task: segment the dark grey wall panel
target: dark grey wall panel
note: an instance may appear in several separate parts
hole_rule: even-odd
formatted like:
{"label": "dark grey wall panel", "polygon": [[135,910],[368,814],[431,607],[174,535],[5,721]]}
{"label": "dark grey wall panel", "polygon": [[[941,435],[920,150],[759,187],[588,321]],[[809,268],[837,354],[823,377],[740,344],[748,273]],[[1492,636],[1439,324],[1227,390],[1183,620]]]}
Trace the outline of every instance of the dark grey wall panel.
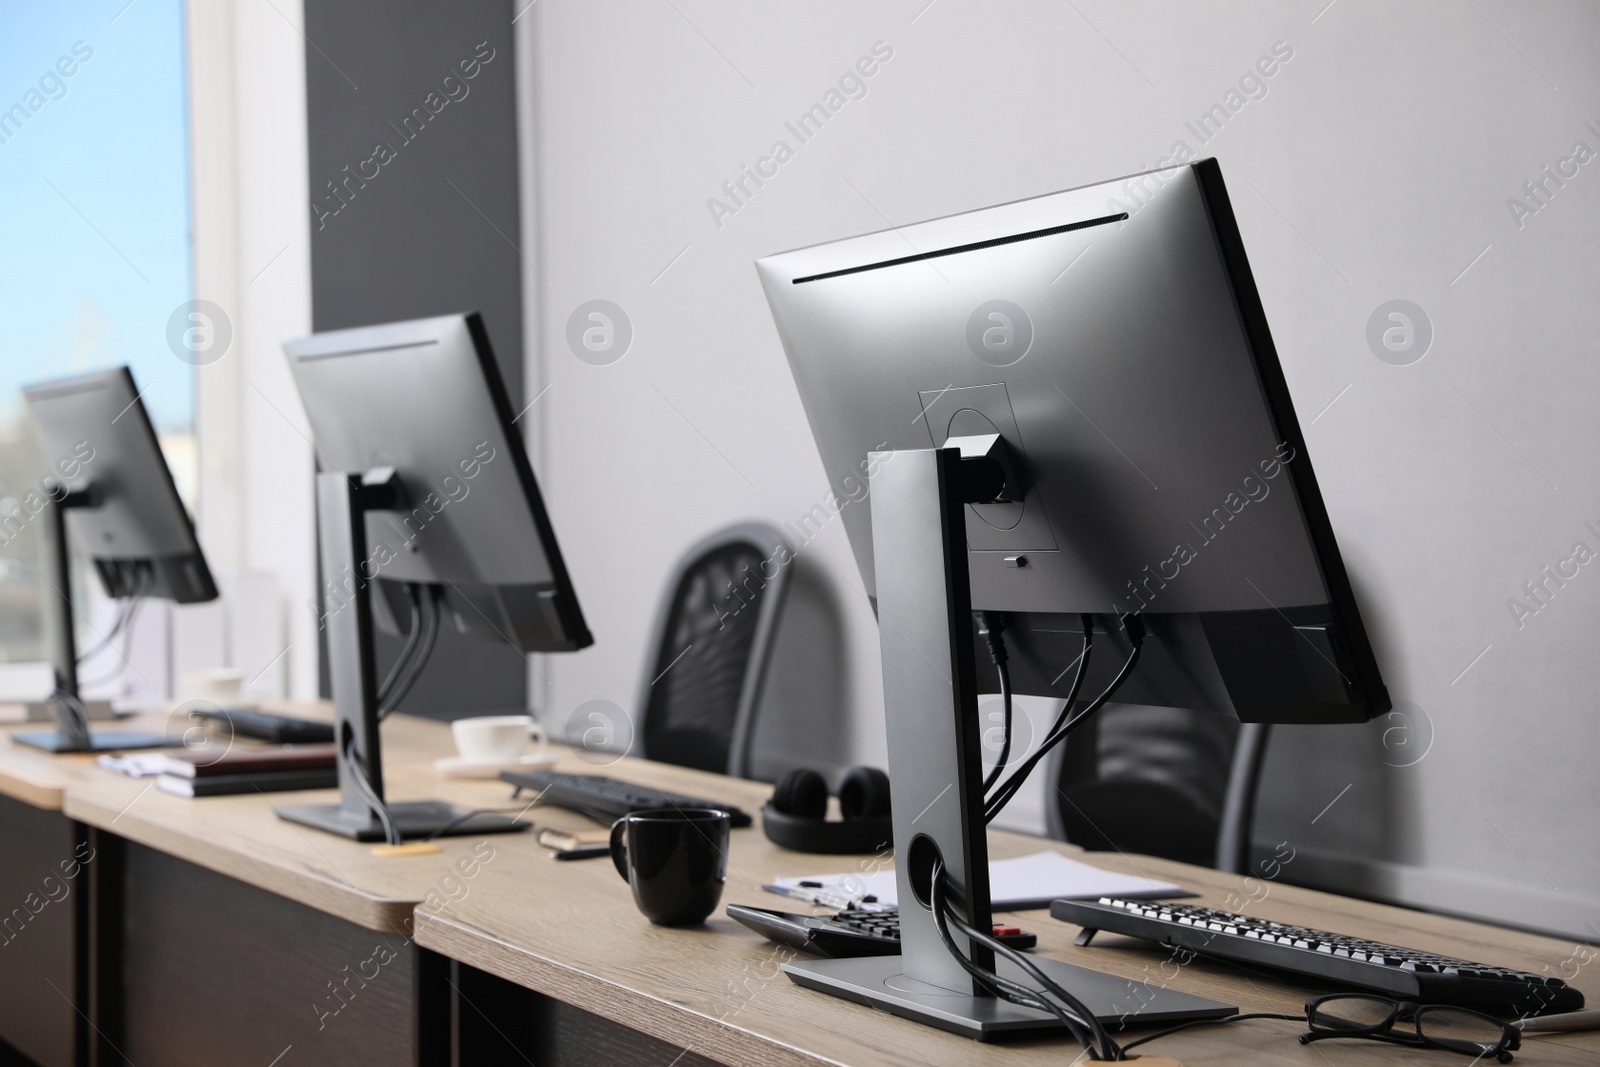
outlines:
{"label": "dark grey wall panel", "polygon": [[[316,331],[468,310],[481,310],[514,407],[521,408],[523,351],[515,84],[511,0],[306,0],[305,17],[313,317]],[[522,657],[506,646],[456,638],[446,631],[404,710],[446,718],[475,710],[520,708],[526,705],[526,669]],[[379,635],[379,670],[386,670],[400,644]]]}

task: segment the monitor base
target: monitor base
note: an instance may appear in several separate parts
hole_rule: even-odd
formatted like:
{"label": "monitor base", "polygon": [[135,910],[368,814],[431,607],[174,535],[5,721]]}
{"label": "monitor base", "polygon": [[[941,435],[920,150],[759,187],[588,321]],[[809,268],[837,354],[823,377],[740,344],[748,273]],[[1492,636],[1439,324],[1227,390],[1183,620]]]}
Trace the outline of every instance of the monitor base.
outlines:
{"label": "monitor base", "polygon": [[[111,721],[121,716],[108,700],[81,700],[82,704],[87,714],[87,721]],[[49,722],[54,721],[58,713],[56,706],[51,700],[30,701],[25,705],[27,722]]]}
{"label": "monitor base", "polygon": [[11,734],[13,742],[55,753],[113,752],[112,751],[182,746],[182,742],[161,734],[144,731],[116,730],[95,731],[90,733],[88,745],[84,745],[64,737],[56,730],[43,731],[22,731]]}
{"label": "monitor base", "polygon": [[[1063,1029],[1054,1015],[1011,1004],[996,997],[960,993],[904,976],[900,955],[792,961],[781,965],[794,983],[984,1042],[1008,1035]],[[1033,962],[1079,999],[1113,1032],[1132,1026],[1146,1026],[1225,1017],[1239,1012],[1233,1005],[1084,968],[1043,957],[1031,957]],[[1029,985],[1036,984],[1019,967],[1004,959],[997,961],[1000,976]]]}
{"label": "monitor base", "polygon": [[[401,835],[404,839],[516,832],[527,829],[532,825],[523,820],[492,812],[475,812],[471,809],[441,801],[422,800],[387,803],[387,807]],[[285,820],[363,842],[385,840],[382,826],[370,812],[352,813],[338,804],[285,805],[276,809],[278,815]]]}

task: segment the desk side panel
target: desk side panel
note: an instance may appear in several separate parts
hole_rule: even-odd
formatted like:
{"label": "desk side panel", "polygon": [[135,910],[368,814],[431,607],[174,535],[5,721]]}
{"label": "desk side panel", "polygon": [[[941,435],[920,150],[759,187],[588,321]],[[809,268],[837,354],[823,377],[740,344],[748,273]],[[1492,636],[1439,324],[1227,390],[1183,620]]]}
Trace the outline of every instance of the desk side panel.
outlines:
{"label": "desk side panel", "polygon": [[43,810],[7,796],[0,796],[0,1039],[44,1067],[72,1067],[77,1027],[77,928],[74,895],[84,890],[84,880],[75,854],[76,836],[71,821],[59,812]]}
{"label": "desk side panel", "polygon": [[606,1067],[625,1063],[648,1067],[715,1067],[716,1062],[633,1029],[462,964],[455,964],[454,983],[459,996],[456,1031],[458,1063],[463,1066],[528,1062],[536,1064],[560,1064],[564,1067]]}
{"label": "desk side panel", "polygon": [[133,1062],[202,1067],[224,1063],[271,1063],[292,1046],[295,1064],[411,1065],[418,1062],[417,952],[405,930],[377,933],[142,845],[126,845],[121,995],[124,1032],[120,1050]]}

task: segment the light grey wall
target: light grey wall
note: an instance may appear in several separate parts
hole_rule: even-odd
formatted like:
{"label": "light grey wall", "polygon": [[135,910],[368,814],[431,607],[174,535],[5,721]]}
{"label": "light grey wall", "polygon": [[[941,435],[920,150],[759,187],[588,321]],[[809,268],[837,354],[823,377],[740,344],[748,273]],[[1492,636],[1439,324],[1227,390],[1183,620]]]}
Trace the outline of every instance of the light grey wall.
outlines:
{"label": "light grey wall", "polygon": [[[751,264],[762,254],[1138,172],[1184,150],[1220,158],[1313,459],[1399,714],[1366,727],[1281,730],[1273,746],[1259,839],[1297,847],[1283,875],[1590,938],[1600,934],[1600,778],[1594,774],[1600,563],[1584,565],[1534,603],[1523,590],[1582,543],[1600,552],[1600,451],[1590,418],[1600,394],[1593,250],[1600,245],[1600,163],[1584,163],[1534,203],[1523,186],[1574,153],[1600,151],[1600,9],[1591,4],[1305,2],[1150,4],[934,1],[726,6],[691,0],[596,4],[544,0],[523,16],[531,43],[521,102],[534,130],[523,203],[538,205],[529,250],[542,274],[527,394],[549,385],[538,409],[546,492],[598,646],[546,663],[545,714],[558,727],[586,700],[631,704],[653,601],[673,556],[712,527],[746,517],[791,521],[826,496],[826,482]],[[837,520],[805,550],[837,587],[849,657],[847,736],[816,739],[815,759],[835,765],[884,759],[875,631]],[[569,314],[597,297],[625,308],[634,336],[625,357],[605,367],[579,361],[565,339]],[[1424,358],[1403,366],[1381,360],[1368,340],[1369,318],[1396,298],[1419,305],[1434,335]],[[787,128],[878,42],[893,54],[806,144]],[[794,155],[734,206],[722,188],[781,140]],[[1204,145],[1193,127],[1213,105],[1235,108]],[[1270,78],[1240,81],[1277,48]],[[1516,620],[1509,602],[1521,596],[1538,613]],[[1516,217],[1508,200],[1521,196],[1539,210]]]}

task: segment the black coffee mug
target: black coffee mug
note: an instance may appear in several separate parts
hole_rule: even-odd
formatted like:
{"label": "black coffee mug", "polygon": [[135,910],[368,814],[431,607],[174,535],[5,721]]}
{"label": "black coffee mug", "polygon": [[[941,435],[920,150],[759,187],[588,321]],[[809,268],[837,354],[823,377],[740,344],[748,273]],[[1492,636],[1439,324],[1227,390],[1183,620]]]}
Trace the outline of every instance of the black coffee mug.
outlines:
{"label": "black coffee mug", "polygon": [[620,818],[611,826],[610,851],[617,872],[630,883],[638,909],[653,923],[666,926],[691,925],[703,922],[717,907],[726,875],[730,817],[726,811],[698,808],[665,808],[636,811]]}

